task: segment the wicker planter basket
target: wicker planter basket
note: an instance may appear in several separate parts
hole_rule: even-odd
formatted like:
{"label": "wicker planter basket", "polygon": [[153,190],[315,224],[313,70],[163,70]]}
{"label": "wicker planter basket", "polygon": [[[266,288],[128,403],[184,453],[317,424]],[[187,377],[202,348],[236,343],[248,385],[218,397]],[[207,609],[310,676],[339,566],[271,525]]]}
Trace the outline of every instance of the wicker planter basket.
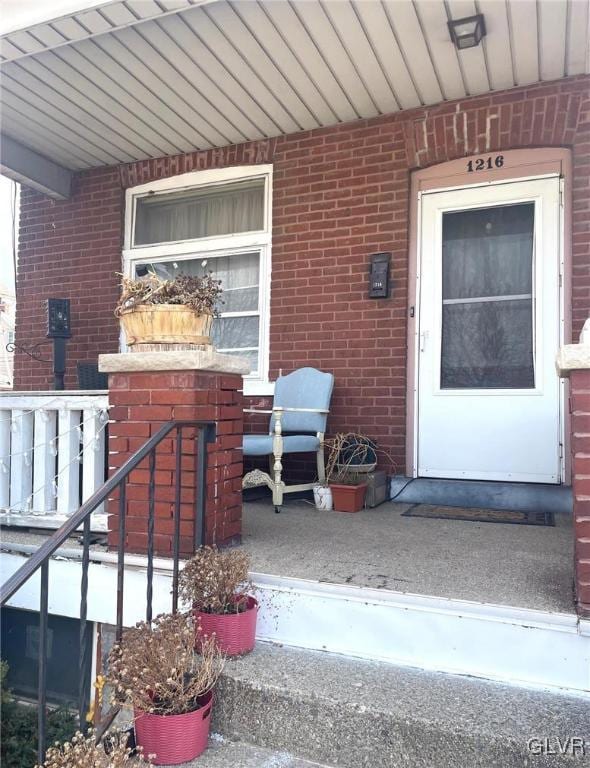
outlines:
{"label": "wicker planter basket", "polygon": [[120,321],[126,337],[126,341],[129,346],[140,344],[178,344],[211,345],[210,334],[213,316],[209,314],[197,315],[188,307],[184,305],[163,304],[153,305],[144,304],[122,311],[120,315]]}
{"label": "wicker planter basket", "polygon": [[218,647],[228,656],[237,656],[246,654],[254,648],[258,608],[258,601],[251,596],[247,596],[247,609],[241,613],[221,614],[212,614],[195,610],[196,626],[197,624],[195,648],[199,650],[201,638],[215,636]]}
{"label": "wicker planter basket", "polygon": [[212,694],[208,693],[203,705],[193,712],[177,715],[160,715],[135,711],[135,733],[137,745],[142,747],[144,756],[154,755],[154,765],[176,765],[194,760],[206,749],[209,735],[212,703]]}

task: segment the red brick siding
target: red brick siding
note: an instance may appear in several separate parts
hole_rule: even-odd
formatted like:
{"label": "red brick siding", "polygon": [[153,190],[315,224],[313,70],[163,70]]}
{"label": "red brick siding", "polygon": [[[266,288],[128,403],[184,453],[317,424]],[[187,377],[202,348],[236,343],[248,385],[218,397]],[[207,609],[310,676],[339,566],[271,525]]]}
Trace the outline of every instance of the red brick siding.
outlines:
{"label": "red brick siding", "polygon": [[580,611],[590,615],[590,370],[572,371],[570,378],[570,402],[572,417],[572,479],[574,499],[575,573],[576,597]]}
{"label": "red brick siding", "polygon": [[[119,331],[113,310],[118,293],[118,278],[115,274],[122,271],[121,238],[124,194],[119,182],[119,174],[117,168],[105,168],[76,176],[73,197],[66,202],[54,201],[30,189],[22,187],[17,290],[17,344],[28,346],[42,341],[46,334],[46,316],[44,302],[48,297],[70,298],[73,336],[68,343],[68,370],[66,376],[66,388],[77,388],[76,361],[96,361],[99,352],[117,351]],[[17,352],[15,356],[15,389],[40,390],[54,388],[50,363],[34,362],[24,354]],[[51,347],[48,343],[43,349],[44,357],[51,360]]]}
{"label": "red brick siding", "polygon": [[[400,469],[404,468],[409,190],[410,170],[481,152],[533,146],[571,146],[574,154],[573,267],[573,330],[577,334],[590,309],[590,77],[580,77],[478,97],[234,147],[148,161],[79,175],[77,195],[69,202],[54,202],[24,190],[17,317],[17,340],[24,345],[40,339],[45,331],[41,300],[50,295],[70,296],[74,302],[73,325],[75,335],[69,350],[71,363],[117,349],[118,331],[111,314],[116,294],[115,272],[120,269],[122,233],[122,187],[201,168],[260,162],[273,162],[273,259],[270,345],[271,377],[306,363],[334,372],[337,379],[329,430],[357,429],[377,439],[394,457]],[[392,251],[393,298],[387,300],[366,299],[369,255],[377,251]],[[51,385],[49,367],[16,357],[16,388],[37,389]],[[75,378],[71,371],[66,386],[74,386]],[[253,405],[265,404],[264,398],[253,398]]]}
{"label": "red brick siding", "polygon": [[[241,503],[242,454],[240,449],[243,429],[243,408],[240,376],[189,371],[111,374],[109,378],[109,393],[113,423],[109,425],[109,463],[111,472],[122,466],[124,462],[169,420],[215,421],[217,438],[208,447],[207,498],[205,512],[205,543],[222,545],[238,540],[241,534]],[[170,556],[173,551],[175,496],[175,442],[171,435],[158,446],[156,454],[156,471],[154,544],[157,555]],[[147,548],[147,527],[149,488],[149,466],[147,458],[130,476],[127,486],[126,549],[135,552],[145,552]],[[192,429],[183,431],[183,458],[180,539],[180,554],[189,555],[194,552],[194,531],[196,490],[195,461],[196,443]],[[116,494],[109,503],[109,546],[116,547],[118,540],[118,523],[119,501]]]}

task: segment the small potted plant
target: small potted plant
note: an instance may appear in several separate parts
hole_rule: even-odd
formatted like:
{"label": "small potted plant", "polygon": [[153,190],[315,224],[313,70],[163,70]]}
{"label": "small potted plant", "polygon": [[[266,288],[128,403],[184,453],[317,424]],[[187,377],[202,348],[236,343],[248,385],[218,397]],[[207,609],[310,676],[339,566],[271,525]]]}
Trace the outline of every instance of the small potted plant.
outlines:
{"label": "small potted plant", "polygon": [[330,451],[326,468],[326,475],[333,501],[333,507],[335,511],[352,513],[361,511],[364,505],[367,484],[364,478],[365,473],[373,470],[377,464],[376,447],[373,442],[364,436],[356,433],[339,433],[332,439],[325,442]]}
{"label": "small potted plant", "polygon": [[124,632],[121,641],[114,645],[109,655],[106,681],[111,686],[113,703],[121,704],[125,703],[133,707],[136,745],[142,748],[143,754],[151,757],[155,765],[174,765],[193,760],[205,750],[208,739],[213,695],[212,690],[223,668],[223,656],[213,641],[202,642],[199,657],[194,654],[194,621],[191,615],[168,614],[157,617],[151,624],[142,622]]}
{"label": "small potted plant", "polygon": [[215,548],[204,546],[185,564],[179,578],[179,591],[184,602],[192,607],[195,615],[196,631],[195,641],[197,650],[205,639],[214,638],[221,651],[229,656],[243,655],[254,649],[258,604],[253,595],[254,587],[249,579],[250,555],[241,549],[228,549],[221,551]]}
{"label": "small potted plant", "polygon": [[129,735],[125,732],[109,733],[108,745],[101,743],[97,744],[94,734],[91,730],[86,737],[79,731],[68,741],[61,744],[57,742],[47,749],[45,762],[40,766],[34,768],[130,768],[134,765],[138,768],[145,767],[152,765],[151,761],[136,753],[132,754],[132,748],[127,745]]}
{"label": "small potted plant", "polygon": [[153,270],[135,280],[124,278],[121,287],[121,293],[115,312],[125,333],[128,346],[140,344],[185,344],[210,345],[210,334],[213,318],[218,314],[217,309],[222,291],[221,281],[214,279],[210,273],[200,276],[179,275],[173,279],[160,278]]}
{"label": "small potted plant", "polygon": [[333,507],[333,501],[331,488],[326,481],[323,483],[318,482],[313,488],[314,500],[316,508],[320,511],[331,511]]}

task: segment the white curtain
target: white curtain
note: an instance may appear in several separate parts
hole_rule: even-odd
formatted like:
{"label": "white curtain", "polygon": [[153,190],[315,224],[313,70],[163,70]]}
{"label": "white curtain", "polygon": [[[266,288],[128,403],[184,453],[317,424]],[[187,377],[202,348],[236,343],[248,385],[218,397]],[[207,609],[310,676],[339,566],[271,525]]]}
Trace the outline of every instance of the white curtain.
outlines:
{"label": "white curtain", "polygon": [[441,388],[534,388],[533,319],[533,269],[534,203],[447,213],[443,214],[443,248],[442,252],[443,294],[443,315],[441,373]]}
{"label": "white curtain", "polygon": [[137,199],[134,245],[141,245],[161,243],[261,230],[264,226],[264,179],[251,181],[143,197]]}

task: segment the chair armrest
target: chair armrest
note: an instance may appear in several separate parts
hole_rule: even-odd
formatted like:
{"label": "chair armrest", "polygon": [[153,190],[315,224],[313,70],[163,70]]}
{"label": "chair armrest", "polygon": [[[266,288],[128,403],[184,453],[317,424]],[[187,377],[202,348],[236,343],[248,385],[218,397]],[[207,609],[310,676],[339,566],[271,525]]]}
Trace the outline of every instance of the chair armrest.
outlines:
{"label": "chair armrest", "polygon": [[266,414],[270,414],[274,411],[270,410],[262,409],[253,409],[247,408],[249,409],[243,409],[244,414],[245,413],[255,413]]}
{"label": "chair armrest", "polygon": [[283,412],[290,412],[313,413],[327,414],[330,412],[326,409],[306,408],[302,408],[286,407],[276,406],[268,413]]}

